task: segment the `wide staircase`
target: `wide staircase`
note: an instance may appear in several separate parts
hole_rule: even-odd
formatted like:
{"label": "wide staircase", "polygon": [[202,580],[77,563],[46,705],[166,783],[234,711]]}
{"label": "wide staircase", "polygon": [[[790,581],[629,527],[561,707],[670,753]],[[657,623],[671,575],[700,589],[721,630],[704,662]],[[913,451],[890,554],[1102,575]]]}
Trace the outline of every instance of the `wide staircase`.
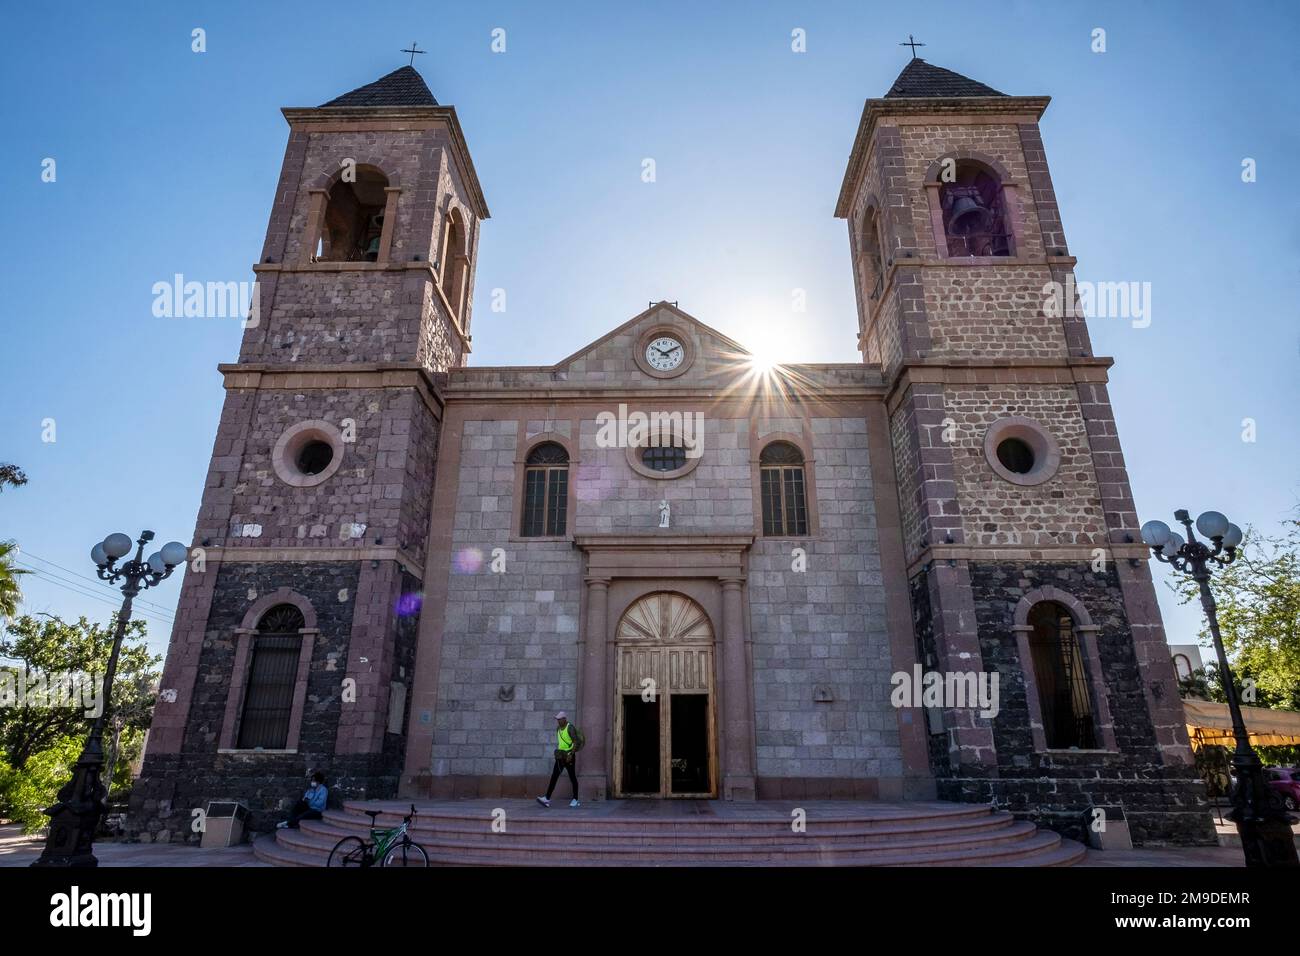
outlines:
{"label": "wide staircase", "polygon": [[[558,798],[551,809],[520,799],[417,802],[411,837],[426,849],[431,865],[484,866],[1068,866],[1084,858],[1084,846],[986,805],[936,802],[766,801],[745,804],[716,801],[607,801],[571,808]],[[376,826],[398,826],[411,805],[409,801],[356,801],[326,812],[323,819],[258,838],[254,845],[256,855],[265,862],[288,866],[325,866],[331,848],[345,835],[368,836],[368,810],[380,810]],[[806,814],[804,829],[797,829],[796,807]]]}

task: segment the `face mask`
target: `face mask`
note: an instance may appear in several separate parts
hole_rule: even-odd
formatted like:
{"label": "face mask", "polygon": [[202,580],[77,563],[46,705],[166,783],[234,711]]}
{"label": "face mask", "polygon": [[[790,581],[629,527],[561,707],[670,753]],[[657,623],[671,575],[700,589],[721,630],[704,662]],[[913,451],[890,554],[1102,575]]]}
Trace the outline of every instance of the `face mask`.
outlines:
{"label": "face mask", "polygon": [[312,781],[309,786],[313,789],[317,788],[319,785],[316,781]]}

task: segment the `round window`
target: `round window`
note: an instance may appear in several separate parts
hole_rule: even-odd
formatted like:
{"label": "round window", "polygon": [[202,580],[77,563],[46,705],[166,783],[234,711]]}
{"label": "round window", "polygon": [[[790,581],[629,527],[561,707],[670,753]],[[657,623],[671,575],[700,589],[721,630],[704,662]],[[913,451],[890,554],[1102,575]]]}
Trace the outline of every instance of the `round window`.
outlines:
{"label": "round window", "polygon": [[337,472],[343,460],[343,448],[342,433],[332,423],[321,420],[304,421],[291,427],[281,435],[272,451],[271,462],[277,477],[287,484],[297,487],[309,487],[324,482]]}
{"label": "round window", "polygon": [[1010,472],[1023,475],[1031,472],[1034,465],[1034,454],[1029,445],[1020,438],[1006,438],[998,444],[996,454],[1000,463]]}
{"label": "round window", "polygon": [[1053,477],[1061,464],[1061,452],[1054,438],[1043,426],[1034,420],[1018,416],[1010,416],[994,422],[987,431],[984,443],[985,456],[992,470],[1001,478],[1011,483],[1026,486],[1041,484]]}
{"label": "round window", "polygon": [[687,459],[686,448],[681,445],[672,445],[668,446],[650,446],[641,450],[641,462],[648,468],[662,472],[670,472],[679,470],[685,466]]}
{"label": "round window", "polygon": [[326,442],[319,440],[309,440],[298,454],[296,463],[299,470],[305,475],[312,476],[320,474],[328,467],[334,456],[333,448]]}

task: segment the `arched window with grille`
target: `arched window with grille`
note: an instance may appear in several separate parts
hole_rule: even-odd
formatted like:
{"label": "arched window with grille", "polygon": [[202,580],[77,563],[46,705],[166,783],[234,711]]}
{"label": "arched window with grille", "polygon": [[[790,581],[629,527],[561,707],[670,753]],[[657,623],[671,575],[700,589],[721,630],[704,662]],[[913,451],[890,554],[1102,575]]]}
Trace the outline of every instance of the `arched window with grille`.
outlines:
{"label": "arched window with grille", "polygon": [[778,441],[767,444],[760,456],[760,471],[763,529],[764,536],[799,536],[808,534],[808,527],[804,457],[798,448],[790,442]]}
{"label": "arched window with grille", "polygon": [[556,442],[541,443],[528,454],[525,467],[521,535],[525,537],[561,536],[566,533],[569,458],[566,450]]}
{"label": "arched window with grille", "polygon": [[282,603],[270,609],[260,619],[253,640],[237,745],[239,749],[283,749],[287,746],[303,637],[301,632],[305,625],[303,614],[296,606]]}
{"label": "arched window with grille", "polygon": [[1046,745],[1050,749],[1093,749],[1098,747],[1095,720],[1084,656],[1071,613],[1065,606],[1054,601],[1042,601],[1031,608],[1026,622],[1032,629],[1029,634],[1029,644]]}

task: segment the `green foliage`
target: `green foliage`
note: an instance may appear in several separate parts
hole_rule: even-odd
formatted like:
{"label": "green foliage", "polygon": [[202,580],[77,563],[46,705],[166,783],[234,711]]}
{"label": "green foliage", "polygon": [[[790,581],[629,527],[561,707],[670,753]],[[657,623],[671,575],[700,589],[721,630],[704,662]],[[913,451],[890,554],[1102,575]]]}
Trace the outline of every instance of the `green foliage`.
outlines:
{"label": "green foliage", "polygon": [[[92,674],[102,682],[112,645],[113,625],[92,624],[83,616],[74,625],[52,617],[37,618],[25,615],[9,624],[0,640],[0,670],[39,672],[46,674],[74,672]],[[111,712],[115,720],[105,737],[117,729],[129,741],[135,731],[143,733],[150,721],[161,656],[151,655],[146,647],[146,625],[140,619],[127,624],[113,687]],[[86,712],[80,708],[42,706],[41,702],[20,701],[17,706],[0,708],[0,753],[12,768],[22,770],[29,759],[66,737],[81,737],[89,727]]]}
{"label": "green foliage", "polygon": [[83,740],[75,737],[63,737],[49,747],[31,756],[22,769],[15,769],[0,757],[0,815],[22,824],[24,832],[31,833],[41,829],[49,823],[43,811],[55,802],[59,789],[71,779],[73,767],[81,751]]}
{"label": "green foliage", "polygon": [[[83,708],[45,706],[49,702],[24,698],[0,709],[0,814],[21,823],[29,833],[48,824],[43,811],[55,801],[59,788],[68,782],[89,730],[90,720]],[[0,639],[1,679],[14,689],[19,671],[50,675],[70,672],[92,674],[101,682],[111,650],[114,622],[107,625],[93,624],[83,617],[71,624],[56,618],[24,616],[10,623]],[[118,662],[105,738],[106,771],[112,775],[110,793],[119,798],[131,784],[131,764],[139,757],[151,715],[161,658],[148,653],[144,621],[128,623]]]}
{"label": "green foliage", "polygon": [[[1225,567],[1215,567],[1210,585],[1216,603],[1222,639],[1239,687],[1253,681],[1254,699],[1242,701],[1251,705],[1286,710],[1300,710],[1300,520],[1289,520],[1282,536],[1266,537],[1249,528],[1235,562]],[[1199,586],[1187,576],[1180,576],[1172,586],[1184,604],[1199,600]],[[1223,700],[1221,687],[1215,695],[1217,683],[1208,673],[1211,699]],[[1207,625],[1200,634],[1202,644],[1211,644]]]}
{"label": "green foliage", "polygon": [[5,484],[14,487],[18,487],[26,484],[28,480],[26,475],[21,468],[16,465],[9,463],[0,463],[0,491],[3,491]]}
{"label": "green foliage", "polygon": [[18,549],[16,543],[12,541],[0,542],[0,620],[14,617],[21,602],[21,589],[19,585],[19,577],[30,572],[17,566]]}

